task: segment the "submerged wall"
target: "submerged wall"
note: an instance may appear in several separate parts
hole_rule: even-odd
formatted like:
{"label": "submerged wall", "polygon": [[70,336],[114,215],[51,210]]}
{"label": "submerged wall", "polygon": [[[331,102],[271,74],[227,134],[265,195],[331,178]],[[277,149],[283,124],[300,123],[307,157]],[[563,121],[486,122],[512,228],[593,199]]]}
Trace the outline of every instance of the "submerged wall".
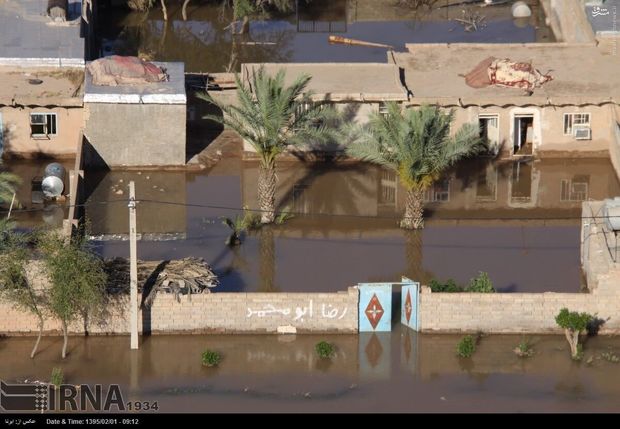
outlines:
{"label": "submerged wall", "polygon": [[[481,115],[492,116],[498,116],[499,142],[504,156],[511,155],[515,136],[514,115],[533,115],[534,119],[533,130],[533,153],[539,155],[552,155],[556,153],[572,153],[578,156],[582,153],[587,153],[589,157],[594,154],[606,156],[613,135],[608,125],[614,120],[613,103],[600,106],[589,105],[580,107],[576,106],[557,106],[541,107],[537,106],[521,107],[501,107],[497,106],[460,108],[455,110],[455,120],[451,129],[455,131],[467,123],[476,123]],[[575,113],[590,113],[590,127],[592,131],[591,140],[576,140],[573,135],[564,133],[564,115]]]}
{"label": "submerged wall", "polygon": [[[298,333],[356,333],[358,328],[358,290],[350,287],[348,291],[332,293],[212,293],[181,296],[178,302],[172,294],[158,294],[151,308],[139,312],[139,323],[141,332],[162,333],[184,332],[191,333],[276,333],[279,327],[295,328]],[[89,328],[90,334],[129,334],[128,296],[111,299],[106,308],[106,313],[91,321]],[[36,317],[15,308],[5,302],[0,302],[0,334],[34,334],[38,330]],[[61,325],[56,321],[49,320],[45,326],[45,332],[58,333]],[[83,322],[79,320],[69,326],[72,334],[84,334]]]}
{"label": "submerged wall", "polygon": [[605,321],[601,328],[601,333],[620,333],[620,265],[612,260],[601,218],[601,202],[584,202],[583,206],[582,241],[582,268],[587,281],[589,293],[506,293],[498,294],[462,293],[432,293],[428,288],[424,288],[420,296],[420,322],[422,331],[447,331],[454,332],[465,331],[472,332],[479,331],[501,333],[533,333],[560,332],[555,323],[555,317],[563,306],[572,311],[588,312]]}

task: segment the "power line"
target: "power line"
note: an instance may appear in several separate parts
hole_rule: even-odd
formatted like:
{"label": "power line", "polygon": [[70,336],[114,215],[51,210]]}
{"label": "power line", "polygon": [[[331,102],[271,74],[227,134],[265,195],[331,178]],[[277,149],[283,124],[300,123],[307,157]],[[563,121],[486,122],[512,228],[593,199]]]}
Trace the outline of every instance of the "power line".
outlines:
{"label": "power line", "polygon": [[[618,218],[620,215],[599,215],[600,208],[596,215],[588,216],[554,216],[510,217],[495,217],[491,216],[483,217],[449,217],[439,216],[434,218],[434,220],[465,221],[476,220],[514,220],[522,221],[547,220],[584,220],[607,219]],[[248,207],[235,207],[218,205],[187,203],[146,199],[136,200],[136,203],[156,204],[178,206],[190,208],[201,208],[245,212],[262,213],[269,212],[268,210],[247,208]],[[342,214],[318,212],[297,212],[286,210],[275,211],[278,213],[284,213],[288,215],[299,217],[320,217],[343,218],[380,219],[387,220],[402,220],[402,216],[361,215],[357,214]],[[129,200],[121,200],[93,201],[80,204],[60,206],[62,208],[74,208],[121,203],[129,204]],[[32,208],[34,209],[13,210],[12,214],[16,215],[20,213],[45,212],[46,208]],[[8,213],[8,210],[2,210],[0,213]]]}

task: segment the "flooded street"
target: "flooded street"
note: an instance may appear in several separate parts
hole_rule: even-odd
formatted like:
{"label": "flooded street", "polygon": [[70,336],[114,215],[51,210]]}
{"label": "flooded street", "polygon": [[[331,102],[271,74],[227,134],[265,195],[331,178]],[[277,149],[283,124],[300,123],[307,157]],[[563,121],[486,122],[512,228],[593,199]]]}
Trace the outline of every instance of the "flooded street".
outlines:
{"label": "flooded street", "polygon": [[[11,213],[11,219],[16,222],[19,228],[32,228],[45,226],[55,228],[61,227],[68,214],[67,200],[51,201],[44,201],[40,191],[36,192],[36,183],[42,180],[46,166],[53,160],[12,160],[4,162],[3,169],[20,177],[21,183],[16,190],[15,204]],[[74,168],[74,160],[70,159],[54,160],[62,165],[67,173],[64,182],[65,188],[68,192],[69,184],[68,172]],[[9,210],[10,202],[3,205],[2,210]]]}
{"label": "flooded street", "polygon": [[[158,7],[147,13],[130,12],[120,9],[110,9],[102,13],[99,31],[103,54],[137,55],[142,54],[159,61],[183,61],[187,72],[226,72],[239,71],[240,63],[257,62],[386,62],[386,49],[357,46],[329,45],[328,34],[389,45],[400,51],[405,50],[405,43],[470,43],[549,42],[554,41],[552,32],[545,25],[544,13],[537,2],[530,2],[534,8],[533,17],[513,21],[509,4],[485,8],[477,6],[445,6],[446,2],[437,0],[433,9],[395,6],[396,2],[383,0],[299,0],[289,2],[289,12],[273,12],[270,16],[252,20],[247,34],[232,36],[228,27],[232,20],[231,8],[223,10],[218,2],[190,2],[187,9],[187,20],[183,20],[181,9],[182,1],[168,1],[168,22],[164,22],[162,12]],[[477,31],[466,32],[461,24],[455,20],[463,17],[463,9],[485,16],[485,26]]]}
{"label": "flooded street", "polygon": [[504,292],[577,292],[580,288],[579,258],[581,202],[590,199],[598,200],[619,194],[620,185],[607,159],[551,160],[494,163],[482,160],[463,163],[426,193],[427,226],[422,232],[405,232],[397,227],[403,208],[405,194],[392,173],[371,165],[348,163],[310,165],[292,161],[279,163],[278,209],[294,213],[294,217],[282,224],[244,235],[242,245],[232,249],[224,244],[230,231],[220,220],[221,215],[233,218],[241,213],[243,207],[256,208],[256,181],[258,168],[255,162],[226,157],[211,169],[200,172],[115,171],[89,174],[86,179],[88,197],[86,212],[99,251],[104,257],[128,256],[126,192],[117,194],[131,180],[135,180],[138,200],[138,232],[144,235],[138,246],[139,259],[154,260],[192,256],[202,257],[213,267],[221,282],[219,291],[249,291],[323,292],[343,290],[359,282],[398,281],[403,274],[425,283],[434,278],[465,283],[480,271],[487,271],[497,290]]}
{"label": "flooded street", "polygon": [[[28,357],[34,338],[0,339],[0,378],[7,381],[30,379],[48,380],[52,367],[62,366],[67,383],[120,383],[125,399],[158,401],[159,412],[227,412],[312,411],[339,412],[418,411],[433,412],[528,411],[599,412],[620,410],[620,364],[606,361],[604,353],[620,354],[620,337],[593,337],[586,341],[584,362],[578,363],[571,361],[566,340],[560,336],[530,336],[536,354],[530,358],[519,358],[512,351],[522,338],[518,336],[490,336],[482,338],[472,359],[458,359],[454,352],[459,336],[417,334],[398,325],[392,333],[324,336],[308,335],[286,336],[256,335],[162,336],[144,337],[139,353],[130,354],[128,337],[90,337],[70,338],[68,358],[63,362],[60,358],[61,338],[44,337],[40,354],[32,361]],[[338,349],[330,363],[317,360],[313,345],[322,340],[333,342]],[[200,365],[200,353],[206,348],[220,351],[224,359],[217,368],[205,368]],[[101,356],[115,356],[106,360]]]}

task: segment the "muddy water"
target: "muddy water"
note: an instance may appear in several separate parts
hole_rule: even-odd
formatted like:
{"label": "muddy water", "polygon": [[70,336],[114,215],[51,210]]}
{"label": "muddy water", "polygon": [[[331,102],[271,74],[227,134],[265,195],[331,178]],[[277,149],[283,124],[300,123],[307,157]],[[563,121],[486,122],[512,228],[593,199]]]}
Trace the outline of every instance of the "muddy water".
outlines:
{"label": "muddy water", "polygon": [[[36,191],[33,195],[33,181],[41,180],[44,174],[45,168],[53,160],[10,160],[3,163],[2,170],[10,172],[18,176],[21,182],[16,191],[16,200],[11,215],[11,219],[16,222],[19,227],[28,228],[45,226],[55,228],[61,227],[68,213],[68,199],[56,201],[43,201],[38,197]],[[68,194],[69,182],[68,172],[73,168],[74,160],[60,160],[55,162],[59,162],[64,166],[67,173],[64,180],[65,186],[64,194]],[[3,212],[9,210],[10,202],[0,208]]]}
{"label": "muddy water", "polygon": [[[4,380],[47,380],[53,367],[62,366],[68,383],[120,383],[127,399],[158,401],[161,412],[262,411],[438,411],[620,411],[620,364],[607,361],[603,353],[620,354],[620,339],[616,337],[593,337],[585,343],[585,360],[579,364],[571,361],[566,341],[560,336],[534,336],[529,339],[536,353],[529,359],[518,358],[512,351],[522,338],[515,336],[491,336],[482,338],[472,359],[462,360],[454,355],[457,336],[416,334],[397,325],[392,333],[330,336],[156,336],[143,338],[139,353],[129,353],[129,337],[107,337],[71,338],[67,361],[60,360],[61,338],[43,339],[40,353],[33,361],[28,358],[33,338],[0,339],[0,378]],[[326,339],[336,345],[337,353],[331,362],[319,361],[314,353],[314,343]],[[207,348],[219,351],[224,358],[218,368],[203,368],[200,363],[200,353]],[[101,356],[115,356],[106,360]]]}
{"label": "muddy water", "polygon": [[283,224],[244,235],[242,246],[232,249],[224,245],[229,232],[219,216],[236,217],[242,207],[256,208],[257,163],[225,158],[210,170],[199,172],[136,172],[118,171],[87,175],[88,205],[86,210],[100,253],[106,257],[128,256],[126,190],[128,180],[135,180],[138,200],[138,231],[144,235],[138,250],[141,259],[162,259],[201,256],[211,264],[220,278],[222,291],[335,291],[365,281],[398,281],[402,274],[426,282],[433,278],[444,280],[452,278],[464,284],[480,270],[487,271],[498,290],[507,292],[579,291],[580,287],[579,248],[581,202],[586,199],[598,200],[620,194],[620,185],[607,159],[548,160],[525,163],[493,163],[478,161],[462,164],[427,192],[427,227],[421,232],[405,232],[396,226],[404,208],[405,193],[393,174],[371,165],[346,163],[313,165],[296,162],[280,162],[277,201],[279,209],[295,213],[294,217]]}
{"label": "muddy water", "polygon": [[[405,43],[458,42],[545,42],[553,40],[552,32],[545,26],[544,13],[536,1],[530,2],[535,10],[531,19],[512,20],[509,5],[481,8],[477,6],[437,8],[447,3],[442,0],[435,2],[435,9],[422,8],[417,10],[395,6],[396,2],[383,0],[314,0],[308,1],[290,1],[291,11],[271,15],[251,22],[249,31],[246,35],[232,37],[227,27],[231,21],[231,10],[222,12],[219,2],[190,2],[187,20],[182,20],[181,1],[169,1],[169,22],[165,24],[161,10],[155,9],[148,14],[132,13],[119,9],[102,9],[98,33],[102,39],[102,53],[130,55],[145,54],[158,61],[184,61],[187,71],[207,71],[211,72],[238,71],[242,62],[355,62],[359,61],[386,62],[386,49],[355,46],[331,45],[327,41],[330,34],[390,45],[399,50],[405,50]],[[484,27],[476,31],[465,31],[464,26],[454,19],[463,18],[463,9],[485,16]]]}

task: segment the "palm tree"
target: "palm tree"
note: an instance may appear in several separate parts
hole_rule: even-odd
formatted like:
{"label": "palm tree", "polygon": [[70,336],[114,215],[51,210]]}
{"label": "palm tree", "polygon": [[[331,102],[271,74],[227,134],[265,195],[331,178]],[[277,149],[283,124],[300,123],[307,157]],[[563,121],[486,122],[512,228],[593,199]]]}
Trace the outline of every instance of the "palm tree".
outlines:
{"label": "palm tree", "polygon": [[345,150],[351,156],[386,167],[396,172],[407,191],[404,216],[399,226],[406,229],[418,229],[423,227],[423,194],[447,169],[460,160],[484,150],[483,142],[479,137],[479,128],[469,123],[459,129],[455,136],[450,137],[450,125],[453,120],[453,111],[446,113],[441,112],[438,107],[425,105],[418,109],[407,109],[403,112],[397,103],[389,103],[386,115],[376,113],[372,115],[368,123],[351,134],[352,140]]}
{"label": "palm tree", "polygon": [[313,103],[311,99],[312,93],[304,91],[312,77],[308,75],[299,75],[290,86],[285,86],[285,72],[281,69],[273,76],[268,75],[263,66],[251,74],[251,82],[247,86],[236,74],[237,93],[238,103],[229,105],[222,104],[215,100],[208,94],[200,94],[199,97],[218,106],[223,112],[223,116],[208,115],[204,117],[230,127],[255,149],[260,161],[258,183],[258,196],[262,223],[273,223],[275,216],[275,197],[277,180],[276,171],[276,157],[288,148],[309,142],[328,143],[334,134],[326,122],[334,117],[334,110],[323,103]]}

